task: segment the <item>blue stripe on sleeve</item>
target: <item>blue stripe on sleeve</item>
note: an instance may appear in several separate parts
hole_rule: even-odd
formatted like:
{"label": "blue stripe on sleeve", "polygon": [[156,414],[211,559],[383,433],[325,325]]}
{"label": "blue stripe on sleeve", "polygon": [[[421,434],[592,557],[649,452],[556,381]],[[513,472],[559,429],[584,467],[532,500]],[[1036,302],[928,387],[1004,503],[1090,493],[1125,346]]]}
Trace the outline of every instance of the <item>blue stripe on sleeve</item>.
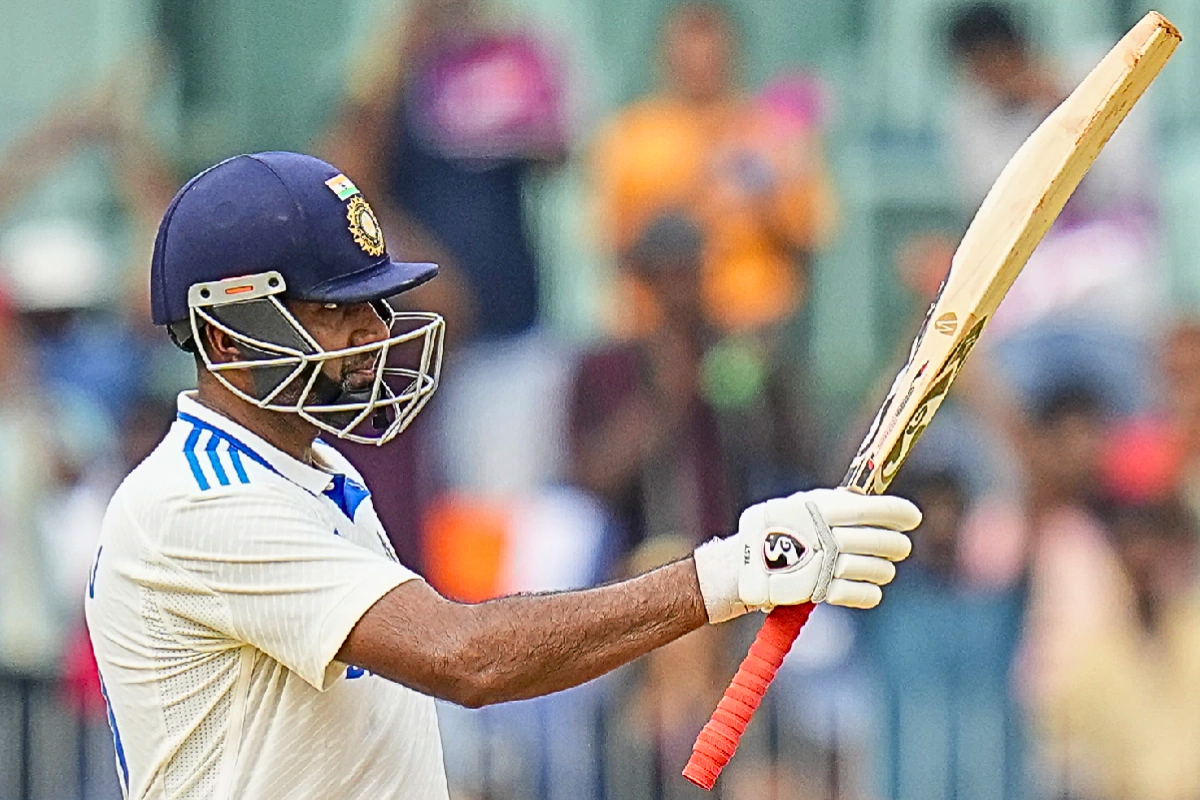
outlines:
{"label": "blue stripe on sleeve", "polygon": [[219,436],[215,433],[211,432],[205,449],[208,455],[208,457],[218,481],[223,486],[229,486],[230,482],[217,452],[217,447],[221,440]]}
{"label": "blue stripe on sleeve", "polygon": [[239,480],[243,484],[248,484],[250,481],[241,460],[240,450],[230,444],[229,451],[230,458],[235,472]]}
{"label": "blue stripe on sleeve", "polygon": [[200,429],[198,426],[193,429],[185,443],[184,448],[184,453],[199,487],[203,491],[208,490],[210,486],[209,482],[202,470],[198,459],[195,453],[195,448],[198,442],[200,435]]}
{"label": "blue stripe on sleeve", "polygon": [[269,470],[278,474],[277,470],[264,458],[234,436],[190,414],[179,412],[178,418],[199,428],[215,433],[229,442],[231,449],[236,449],[257,463]]}

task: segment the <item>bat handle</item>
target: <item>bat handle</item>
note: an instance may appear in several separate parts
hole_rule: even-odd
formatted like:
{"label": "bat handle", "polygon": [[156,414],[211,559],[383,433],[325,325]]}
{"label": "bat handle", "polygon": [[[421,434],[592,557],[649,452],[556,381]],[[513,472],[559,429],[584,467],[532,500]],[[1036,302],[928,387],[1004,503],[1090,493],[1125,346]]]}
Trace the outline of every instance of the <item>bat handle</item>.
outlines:
{"label": "bat handle", "polygon": [[689,781],[706,790],[712,789],[718,776],[734,755],[740,739],[797,636],[814,608],[812,603],[796,606],[779,606],[770,613],[713,714],[698,736],[683,774]]}

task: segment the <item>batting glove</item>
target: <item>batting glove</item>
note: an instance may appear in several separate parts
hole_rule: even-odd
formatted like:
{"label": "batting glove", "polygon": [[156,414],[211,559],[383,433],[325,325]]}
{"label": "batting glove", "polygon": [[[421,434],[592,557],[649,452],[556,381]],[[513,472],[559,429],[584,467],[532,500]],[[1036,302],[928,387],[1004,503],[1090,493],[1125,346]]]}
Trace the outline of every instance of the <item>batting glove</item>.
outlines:
{"label": "batting glove", "polygon": [[736,535],[707,541],[695,550],[694,556],[700,587],[710,622],[719,623],[753,610],[769,611],[773,606],[823,602],[857,608],[872,608],[882,600],[882,587],[895,577],[894,563],[910,555],[912,541],[903,533],[918,526],[922,516],[914,504],[899,497],[859,495],[845,490],[820,489],[771,500],[749,507],[742,513]]}

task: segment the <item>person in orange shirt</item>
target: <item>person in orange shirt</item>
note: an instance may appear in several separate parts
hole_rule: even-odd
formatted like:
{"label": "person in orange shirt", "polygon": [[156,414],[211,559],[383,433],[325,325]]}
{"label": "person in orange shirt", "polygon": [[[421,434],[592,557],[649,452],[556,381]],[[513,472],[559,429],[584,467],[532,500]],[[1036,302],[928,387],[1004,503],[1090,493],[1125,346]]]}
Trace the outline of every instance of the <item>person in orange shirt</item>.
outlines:
{"label": "person in orange shirt", "polygon": [[[719,4],[697,0],[677,6],[667,17],[661,33],[663,84],[659,92],[624,109],[605,129],[596,144],[593,167],[599,198],[600,229],[607,245],[621,258],[651,223],[666,214],[690,216],[705,233],[706,249],[701,279],[708,313],[714,325],[727,332],[748,332],[788,319],[802,304],[807,294],[807,266],[811,252],[829,239],[835,221],[834,199],[826,176],[815,124],[817,93],[811,81],[783,81],[754,98],[741,94],[734,77],[738,45],[734,22]],[[645,287],[622,274],[623,289],[635,293],[634,314],[614,321],[623,332],[653,329],[653,301]]]}

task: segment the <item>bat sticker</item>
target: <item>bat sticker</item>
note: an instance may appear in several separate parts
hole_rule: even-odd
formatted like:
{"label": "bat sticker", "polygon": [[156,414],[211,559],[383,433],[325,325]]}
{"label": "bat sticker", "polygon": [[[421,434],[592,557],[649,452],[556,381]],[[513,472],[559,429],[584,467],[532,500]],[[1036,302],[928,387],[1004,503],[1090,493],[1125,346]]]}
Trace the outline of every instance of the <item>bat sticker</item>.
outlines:
{"label": "bat sticker", "polygon": [[879,477],[881,489],[886,488],[939,407],[981,334],[988,317],[984,316],[978,320],[951,352],[929,389],[914,410],[900,437],[882,462]]}
{"label": "bat sticker", "polygon": [[[896,423],[896,419],[889,420],[882,436],[878,434],[893,407],[896,393],[911,369],[919,349],[931,324],[933,312],[945,291],[947,282],[944,278],[933,301],[928,307],[920,329],[910,348],[906,361],[895,377],[884,400],[848,469],[842,484],[865,490],[870,472],[874,472],[874,464],[866,464],[871,446],[880,439],[888,437]],[[914,387],[910,386],[908,393],[895,409],[898,413],[903,410],[911,396]],[[921,377],[928,365],[928,361],[918,371],[915,378]]]}

